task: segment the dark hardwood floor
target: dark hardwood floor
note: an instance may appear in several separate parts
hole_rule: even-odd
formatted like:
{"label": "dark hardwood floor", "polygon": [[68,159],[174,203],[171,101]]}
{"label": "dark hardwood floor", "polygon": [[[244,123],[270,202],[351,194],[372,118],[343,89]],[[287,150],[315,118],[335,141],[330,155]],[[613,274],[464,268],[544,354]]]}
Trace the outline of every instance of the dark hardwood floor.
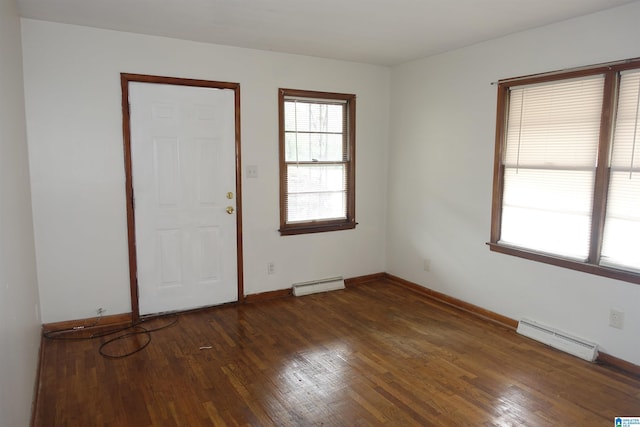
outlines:
{"label": "dark hardwood floor", "polygon": [[[614,416],[640,416],[640,379],[567,355],[518,335],[514,331],[441,304],[396,285],[381,281],[328,293],[227,306],[179,315],[175,325],[152,333],[152,341],[141,351],[123,359],[102,358],[98,348],[107,338],[78,341],[44,340],[38,399],[34,422],[35,426],[360,426],[372,425],[414,426],[612,426]],[[136,335],[107,346],[102,350],[113,355],[146,343],[146,335]],[[146,329],[168,324],[173,318],[158,318],[143,324]]]}

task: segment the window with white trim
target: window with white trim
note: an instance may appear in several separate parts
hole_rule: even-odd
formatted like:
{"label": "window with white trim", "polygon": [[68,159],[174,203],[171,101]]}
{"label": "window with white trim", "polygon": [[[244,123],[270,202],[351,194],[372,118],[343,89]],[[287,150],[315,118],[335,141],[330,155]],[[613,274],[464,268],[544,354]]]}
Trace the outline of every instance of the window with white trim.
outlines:
{"label": "window with white trim", "polygon": [[281,214],[280,233],[284,235],[331,231],[355,228],[355,95],[285,89],[279,89],[280,136],[280,206]]}
{"label": "window with white trim", "polygon": [[498,85],[498,104],[491,239],[489,243],[492,250],[619,279],[640,283],[640,63],[637,59],[576,70],[500,81]]}

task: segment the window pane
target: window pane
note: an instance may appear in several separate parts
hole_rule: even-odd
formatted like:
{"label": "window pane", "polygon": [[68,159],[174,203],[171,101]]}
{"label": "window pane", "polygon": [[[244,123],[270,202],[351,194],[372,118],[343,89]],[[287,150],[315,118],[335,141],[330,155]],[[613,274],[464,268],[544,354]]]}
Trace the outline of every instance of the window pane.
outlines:
{"label": "window pane", "polygon": [[629,172],[615,172],[611,175],[603,244],[601,259],[601,264],[640,270],[640,173],[636,173],[630,176]]}
{"label": "window pane", "polygon": [[346,218],[346,164],[330,165],[287,165],[287,223],[299,221],[320,220]]}
{"label": "window pane", "polygon": [[346,204],[346,192],[331,192],[329,193],[312,193],[290,194],[288,199],[289,211],[288,223],[302,222],[323,219],[328,220],[345,218]]}
{"label": "window pane", "polygon": [[297,100],[293,101],[285,101],[285,131],[304,132],[335,132],[339,133],[343,132],[344,108],[345,104],[313,103]]}
{"label": "window pane", "polygon": [[611,160],[611,168],[603,244],[601,259],[601,264],[636,270],[640,270],[640,129],[639,121],[640,111],[640,71],[622,73],[619,92],[618,107],[614,129],[614,136]]}
{"label": "window pane", "polygon": [[510,91],[504,164],[513,167],[523,167],[542,166],[546,168],[555,167],[595,167],[599,136],[601,110],[603,99],[604,76],[591,77],[512,88]]}
{"label": "window pane", "polygon": [[595,171],[523,169],[505,168],[501,235],[500,242],[571,258],[586,259],[588,254],[591,222],[591,212]]}
{"label": "window pane", "polygon": [[510,207],[503,207],[502,237],[500,243],[510,244],[528,249],[580,260],[585,260],[588,254],[588,234],[591,220],[589,216],[556,212]]}
{"label": "window pane", "polygon": [[290,162],[329,161],[343,161],[344,154],[343,151],[343,134],[325,134],[285,132],[285,161]]}

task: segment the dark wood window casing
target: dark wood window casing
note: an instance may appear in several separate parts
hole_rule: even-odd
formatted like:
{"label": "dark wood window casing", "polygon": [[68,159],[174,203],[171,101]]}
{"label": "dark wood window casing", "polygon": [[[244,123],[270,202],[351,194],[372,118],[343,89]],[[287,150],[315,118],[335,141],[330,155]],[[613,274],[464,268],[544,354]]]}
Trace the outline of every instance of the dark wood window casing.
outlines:
{"label": "dark wood window casing", "polygon": [[[492,251],[620,280],[640,284],[640,272],[633,269],[627,269],[609,265],[602,265],[601,258],[610,179],[612,171],[611,162],[614,129],[617,111],[621,77],[622,73],[640,69],[640,58],[639,58],[581,68],[502,80],[498,82],[496,133],[494,161],[493,188],[490,240],[487,244]],[[505,164],[506,142],[509,111],[509,99],[512,88],[580,78],[600,75],[604,78],[595,174],[593,189],[593,200],[591,208],[591,220],[588,253],[585,260],[551,254],[521,246],[507,244],[501,241],[503,218],[503,197],[505,190]],[[528,224],[533,228],[537,224]],[[637,139],[640,143],[640,132]],[[637,249],[640,253],[640,242]]]}
{"label": "dark wood window casing", "polygon": [[[279,127],[280,205],[280,226],[279,231],[281,235],[292,235],[352,229],[356,227],[355,214],[355,133],[356,95],[280,88],[278,93]],[[305,112],[309,117],[298,117],[298,111]],[[311,117],[316,111],[323,117]]]}

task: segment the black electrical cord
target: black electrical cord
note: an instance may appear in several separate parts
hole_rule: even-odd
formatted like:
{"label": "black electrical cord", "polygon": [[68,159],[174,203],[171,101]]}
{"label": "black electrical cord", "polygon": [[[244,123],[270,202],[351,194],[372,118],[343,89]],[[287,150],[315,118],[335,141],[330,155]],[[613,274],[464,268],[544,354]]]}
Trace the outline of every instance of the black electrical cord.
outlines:
{"label": "black electrical cord", "polygon": [[[139,329],[139,331],[135,331],[120,335],[110,339],[101,344],[99,348],[99,352],[103,357],[111,359],[115,359],[124,358],[136,353],[142,350],[148,346],[151,341],[151,332],[140,326],[137,326],[132,329]],[[104,350],[105,347],[117,341],[142,334],[146,337],[146,342],[139,347],[132,351],[125,353],[117,355],[106,353]]]}
{"label": "black electrical cord", "polygon": [[[151,341],[151,333],[157,331],[170,327],[176,324],[178,320],[177,315],[172,322],[153,329],[146,329],[138,324],[131,327],[134,329],[139,329],[139,331],[131,332],[110,339],[101,344],[99,348],[99,353],[104,357],[112,359],[118,359],[127,357],[140,351],[147,347]],[[138,335],[143,334],[147,337],[146,342],[136,349],[130,352],[119,355],[115,355],[104,352],[105,347],[119,340]]]}
{"label": "black electrical cord", "polygon": [[[140,325],[153,319],[139,321],[127,326],[81,337],[75,336],[68,336],[64,334],[83,331],[86,329],[97,325],[101,318],[101,315],[92,325],[85,327],[68,328],[43,332],[43,336],[48,339],[57,340],[90,340],[104,337],[120,333],[131,329],[132,331],[110,339],[101,344],[99,348],[99,352],[103,357],[113,359],[125,358],[142,350],[148,346],[151,341],[151,333],[157,331],[168,328],[174,325],[178,322],[178,317],[174,315],[174,319],[170,322],[157,328],[148,329]],[[120,355],[110,354],[104,351],[105,347],[117,341],[141,334],[145,335],[147,339],[143,344],[134,350]]]}

